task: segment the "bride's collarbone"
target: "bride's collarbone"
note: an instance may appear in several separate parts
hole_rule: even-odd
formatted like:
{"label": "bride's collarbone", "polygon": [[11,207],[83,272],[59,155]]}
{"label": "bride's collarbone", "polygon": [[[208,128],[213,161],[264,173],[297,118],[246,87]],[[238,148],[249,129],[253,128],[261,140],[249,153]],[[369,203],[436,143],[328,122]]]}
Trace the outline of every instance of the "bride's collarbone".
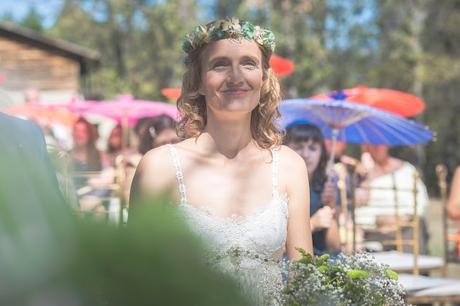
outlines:
{"label": "bride's collarbone", "polygon": [[222,211],[222,214],[231,212],[235,214],[243,215],[258,208],[258,207],[272,200],[272,183],[269,176],[265,175],[257,176],[244,176],[228,177],[216,175],[207,177],[193,176],[193,175],[184,181],[187,188],[187,200],[193,205],[210,207],[210,209]]}

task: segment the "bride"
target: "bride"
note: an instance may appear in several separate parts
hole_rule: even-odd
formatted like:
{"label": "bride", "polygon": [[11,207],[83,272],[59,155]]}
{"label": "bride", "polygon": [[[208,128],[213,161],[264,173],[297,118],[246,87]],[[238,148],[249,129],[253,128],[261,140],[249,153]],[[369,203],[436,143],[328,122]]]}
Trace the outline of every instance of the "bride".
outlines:
{"label": "bride", "polygon": [[273,32],[234,18],[227,18],[196,27],[186,38],[184,45],[186,56],[186,71],[183,78],[182,94],[178,100],[178,107],[182,117],[177,131],[185,140],[174,145],[167,145],[149,151],[142,160],[137,169],[131,193],[136,197],[147,198],[167,192],[175,195],[179,209],[194,231],[210,243],[210,262],[236,278],[244,292],[249,294],[255,304],[273,304],[282,286],[282,256],[286,253],[289,259],[298,259],[300,255],[296,248],[302,248],[311,253],[312,247],[309,218],[308,176],[304,161],[293,151],[287,147],[280,145],[282,136],[274,124],[279,115],[280,90],[278,82],[269,65],[269,60],[274,48],[274,37]]}

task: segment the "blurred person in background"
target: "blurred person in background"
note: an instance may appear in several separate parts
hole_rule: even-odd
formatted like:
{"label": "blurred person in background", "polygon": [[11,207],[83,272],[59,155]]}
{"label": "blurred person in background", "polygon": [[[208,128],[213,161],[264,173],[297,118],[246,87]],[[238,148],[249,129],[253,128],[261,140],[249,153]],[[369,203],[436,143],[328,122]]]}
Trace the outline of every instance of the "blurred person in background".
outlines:
{"label": "blurred person in background", "polygon": [[149,123],[152,118],[153,117],[144,117],[139,119],[138,119],[134,127],[134,132],[138,138],[140,140],[143,136],[143,135],[147,128],[148,123]]}
{"label": "blurred person in background", "polygon": [[[360,185],[356,192],[356,199],[358,207],[356,209],[356,222],[365,229],[372,230],[365,233],[365,240],[381,241],[395,239],[394,227],[398,219],[401,224],[406,224],[413,219],[414,207],[414,175],[417,169],[408,162],[392,157],[389,153],[389,146],[383,145],[363,145],[362,165],[367,169],[367,177]],[[417,196],[417,214],[420,218],[419,229],[419,249],[421,254],[427,254],[427,247],[428,233],[423,216],[429,201],[426,186],[418,176],[416,182]],[[402,227],[402,239],[407,240],[411,239],[413,232],[412,227]],[[406,252],[412,252],[412,246],[404,245],[402,249]],[[396,203],[398,207],[398,217],[395,214]]]}
{"label": "blurred person in background", "polygon": [[157,147],[167,144],[173,143],[177,143],[180,139],[177,135],[176,128],[176,123],[173,119],[168,116],[164,115],[160,115],[151,119],[145,123],[144,129],[144,133],[141,134],[141,136],[138,150],[140,154],[144,155],[150,150]]}
{"label": "blurred person in background", "polygon": [[[458,166],[455,171],[451,185],[450,192],[447,205],[447,210],[449,218],[456,221],[460,221],[460,166]],[[455,255],[460,260],[460,226],[457,231],[456,240],[456,246]]]}
{"label": "blurred person in background", "polygon": [[33,88],[29,88],[24,91],[24,103],[36,103],[40,102],[40,95],[39,91]]}
{"label": "blurred person in background", "polygon": [[74,125],[72,130],[73,142],[73,147],[70,153],[73,171],[98,171],[102,170],[101,154],[96,147],[97,133],[94,126],[85,119],[81,117]]}
{"label": "blurred person in background", "polygon": [[101,172],[103,168],[101,152],[96,147],[95,143],[97,139],[97,132],[96,127],[83,118],[80,118],[74,125],[72,130],[73,142],[73,147],[69,154],[68,174],[70,177],[79,198],[79,206],[82,211],[86,211],[96,209],[102,210],[100,197],[106,197],[111,194],[111,190],[106,186],[112,183],[114,173],[110,172],[105,175]]}
{"label": "blurred person in background", "polygon": [[449,216],[452,220],[460,220],[460,166],[456,168],[451,185],[449,198],[448,200],[447,209]]}
{"label": "blurred person in background", "polygon": [[115,161],[117,157],[122,153],[123,148],[122,129],[122,125],[116,124],[118,125],[114,126],[107,140],[107,147],[102,159],[104,168],[107,167],[115,167]]}
{"label": "blurred person in background", "polygon": [[[55,170],[52,165],[46,149],[46,146],[43,135],[38,126],[30,121],[9,116],[0,112],[0,169],[2,169],[0,176],[0,201],[8,206],[10,205],[19,211],[23,210],[33,212],[36,206],[42,205],[48,200],[58,201],[63,204],[64,201],[57,180]],[[1,217],[8,217],[7,213],[0,213],[0,226],[2,223]]]}
{"label": "blurred person in background", "polygon": [[307,166],[310,185],[310,221],[315,255],[320,255],[326,253],[330,253],[334,254],[340,251],[340,240],[336,215],[337,209],[336,205],[338,196],[337,191],[337,187],[333,180],[328,179],[327,168],[328,156],[326,150],[322,132],[319,128],[310,124],[301,123],[297,124],[293,124],[287,127],[284,143],[300,155],[304,160]]}

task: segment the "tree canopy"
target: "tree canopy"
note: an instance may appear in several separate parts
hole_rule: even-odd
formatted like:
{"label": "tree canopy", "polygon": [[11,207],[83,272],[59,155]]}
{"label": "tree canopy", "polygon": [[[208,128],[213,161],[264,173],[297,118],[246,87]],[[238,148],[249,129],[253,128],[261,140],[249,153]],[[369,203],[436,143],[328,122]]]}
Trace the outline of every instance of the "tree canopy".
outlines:
{"label": "tree canopy", "polygon": [[316,93],[363,84],[372,87],[385,87],[413,93],[423,98],[427,104],[425,113],[415,119],[425,123],[437,132],[437,141],[429,144],[426,149],[416,148],[416,160],[412,160],[425,170],[424,174],[432,186],[436,186],[434,168],[437,163],[446,163],[451,170],[460,161],[459,139],[460,129],[458,93],[458,86],[460,79],[460,32],[460,0],[437,1],[433,0],[354,0],[350,1],[328,0],[275,0],[202,1],[180,0],[163,1],[145,0],[65,0],[56,22],[51,28],[45,29],[37,22],[38,14],[32,9],[21,23],[26,26],[45,31],[48,35],[61,38],[98,50],[102,56],[102,66],[91,77],[93,92],[84,94],[110,97],[123,92],[129,92],[137,97],[161,100],[165,99],[159,91],[164,87],[180,87],[183,70],[181,43],[184,35],[196,25],[221,17],[234,15],[272,29],[277,37],[277,53],[294,61],[296,68],[294,73],[281,79],[284,97],[307,97]]}

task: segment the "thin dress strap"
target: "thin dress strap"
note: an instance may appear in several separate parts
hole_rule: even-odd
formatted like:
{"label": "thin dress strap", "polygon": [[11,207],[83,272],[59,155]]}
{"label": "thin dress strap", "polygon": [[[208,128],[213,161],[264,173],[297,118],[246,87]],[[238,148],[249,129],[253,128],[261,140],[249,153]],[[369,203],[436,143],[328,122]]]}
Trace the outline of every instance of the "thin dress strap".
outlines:
{"label": "thin dress strap", "polygon": [[171,154],[173,162],[176,172],[176,176],[178,184],[178,189],[181,197],[180,202],[182,204],[187,204],[186,189],[184,181],[184,178],[180,161],[176,148],[171,144],[167,144],[167,146]]}
{"label": "thin dress strap", "polygon": [[278,182],[279,170],[278,172],[279,166],[279,149],[271,149],[272,155],[272,194],[273,198],[278,199],[279,197],[278,186]]}

